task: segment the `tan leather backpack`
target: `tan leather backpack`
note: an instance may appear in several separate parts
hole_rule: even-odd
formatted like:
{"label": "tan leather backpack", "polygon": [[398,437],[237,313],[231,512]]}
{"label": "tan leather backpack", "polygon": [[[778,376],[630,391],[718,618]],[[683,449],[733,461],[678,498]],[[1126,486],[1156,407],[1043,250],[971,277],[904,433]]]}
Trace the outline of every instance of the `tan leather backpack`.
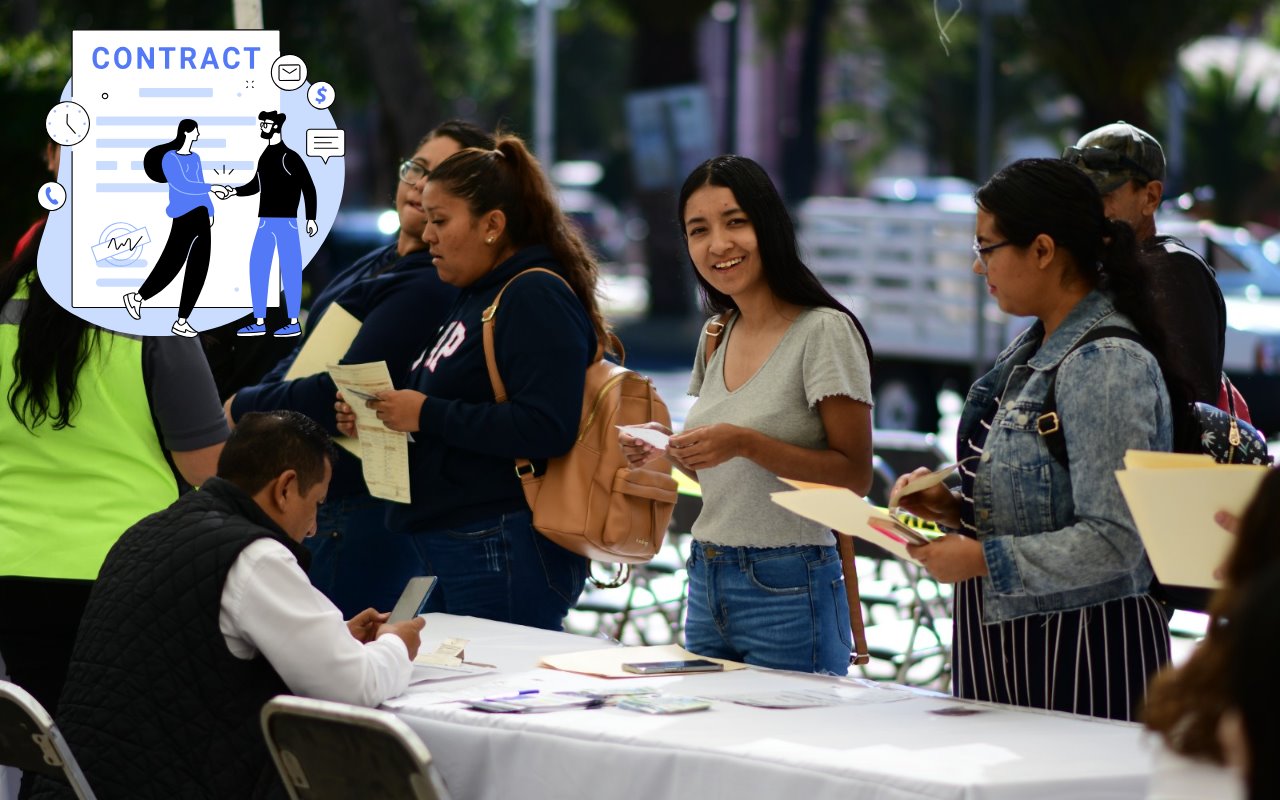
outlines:
{"label": "tan leather backpack", "polygon": [[[649,562],[661,547],[677,498],[677,485],[665,460],[658,460],[640,469],[630,469],[620,447],[616,426],[658,421],[670,427],[669,410],[648,378],[603,358],[603,343],[599,344],[594,361],[587,368],[579,432],[570,452],[548,460],[545,474],[535,475],[531,461],[520,457],[515,462],[536,530],[565,549],[598,561],[629,564]],[[494,339],[495,317],[501,297],[514,280],[534,272],[544,272],[565,280],[550,269],[532,268],[509,279],[482,315],[484,352],[496,402],[503,403],[508,399],[496,362]],[[621,343],[611,333],[610,338],[623,361]]]}

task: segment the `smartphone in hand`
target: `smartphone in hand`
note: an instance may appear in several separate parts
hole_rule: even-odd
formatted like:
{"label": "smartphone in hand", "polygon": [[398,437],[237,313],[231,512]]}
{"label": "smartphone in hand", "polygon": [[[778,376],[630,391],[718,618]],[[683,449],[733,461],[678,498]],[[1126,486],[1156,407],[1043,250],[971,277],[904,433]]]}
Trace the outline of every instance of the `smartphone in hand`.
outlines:
{"label": "smartphone in hand", "polygon": [[411,619],[421,613],[437,581],[436,576],[418,576],[410,579],[390,615],[387,623],[397,623]]}
{"label": "smartphone in hand", "polygon": [[675,674],[682,673],[723,671],[723,664],[705,659],[686,659],[680,660],[649,662],[635,662],[622,664],[622,669],[627,672],[644,675],[657,674]]}

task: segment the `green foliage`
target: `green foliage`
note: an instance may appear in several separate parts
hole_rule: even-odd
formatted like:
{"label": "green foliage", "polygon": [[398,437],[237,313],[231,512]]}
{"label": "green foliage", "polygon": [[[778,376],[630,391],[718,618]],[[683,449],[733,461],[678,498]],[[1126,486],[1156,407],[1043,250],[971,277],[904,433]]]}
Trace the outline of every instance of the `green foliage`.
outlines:
{"label": "green foliage", "polygon": [[1027,9],[1036,60],[1059,77],[1065,87],[1083,102],[1082,128],[1089,129],[1121,118],[1145,128],[1150,124],[1145,99],[1150,89],[1173,73],[1178,50],[1192,39],[1219,31],[1229,22],[1267,6],[1270,0],[1162,0],[1157,9],[1143,3],[1108,0],[1028,0]]}
{"label": "green foliage", "polygon": [[1184,75],[1189,97],[1188,110],[1185,121],[1187,138],[1186,158],[1187,178],[1191,186],[1210,185],[1214,190],[1214,219],[1222,224],[1237,225],[1256,218],[1270,207],[1276,188],[1273,172],[1280,162],[1280,149],[1277,145],[1277,136],[1280,132],[1280,116],[1275,109],[1264,109],[1258,100],[1260,86],[1242,87],[1237,73],[1214,67],[1198,80],[1189,75]]}

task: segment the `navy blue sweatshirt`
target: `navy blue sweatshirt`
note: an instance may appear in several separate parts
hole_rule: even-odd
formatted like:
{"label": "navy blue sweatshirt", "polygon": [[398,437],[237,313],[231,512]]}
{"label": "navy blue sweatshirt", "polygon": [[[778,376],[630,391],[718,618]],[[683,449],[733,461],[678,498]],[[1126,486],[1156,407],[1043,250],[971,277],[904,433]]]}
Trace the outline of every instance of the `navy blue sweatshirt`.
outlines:
{"label": "navy blue sweatshirt", "polygon": [[462,291],[444,323],[439,338],[414,364],[407,386],[427,395],[420,414],[420,428],[409,447],[412,505],[392,504],[388,513],[388,528],[400,531],[422,531],[470,522],[528,508],[514,468],[515,457],[527,457],[540,472],[547,458],[568,453],[576,437],[581,414],[586,368],[595,354],[596,336],[591,321],[576,295],[559,279],[541,272],[519,278],[504,294],[496,317],[495,346],[497,364],[510,400],[503,404],[495,403],[483,350],[481,314],[509,279],[532,266],[561,271],[547,247],[535,246],[522,250]]}
{"label": "navy blue sweatshirt", "polygon": [[[358,363],[386,360],[394,385],[403,385],[413,361],[435,337],[442,321],[457,295],[457,290],[441,281],[425,249],[399,258],[394,244],[375,250],[335,277],[312,305],[305,336],[292,354],[279,362],[258,385],[239,390],[231,406],[233,420],[248,412],[290,408],[311,417],[333,434],[337,433],[334,409],[336,386],[327,372],[288,381],[283,378],[326,311],[335,302],[364,323],[340,363]],[[336,462],[328,496],[333,498],[367,494],[359,460],[343,450]]]}

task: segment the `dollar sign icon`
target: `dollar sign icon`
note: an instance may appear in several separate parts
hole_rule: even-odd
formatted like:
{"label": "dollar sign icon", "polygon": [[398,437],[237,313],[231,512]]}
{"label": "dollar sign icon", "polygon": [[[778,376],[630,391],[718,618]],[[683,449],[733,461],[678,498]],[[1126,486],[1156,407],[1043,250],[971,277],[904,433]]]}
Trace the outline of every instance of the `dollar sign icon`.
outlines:
{"label": "dollar sign icon", "polygon": [[326,109],[335,101],[335,92],[332,86],[326,82],[318,82],[312,86],[308,96],[308,100],[313,107],[317,109]]}

